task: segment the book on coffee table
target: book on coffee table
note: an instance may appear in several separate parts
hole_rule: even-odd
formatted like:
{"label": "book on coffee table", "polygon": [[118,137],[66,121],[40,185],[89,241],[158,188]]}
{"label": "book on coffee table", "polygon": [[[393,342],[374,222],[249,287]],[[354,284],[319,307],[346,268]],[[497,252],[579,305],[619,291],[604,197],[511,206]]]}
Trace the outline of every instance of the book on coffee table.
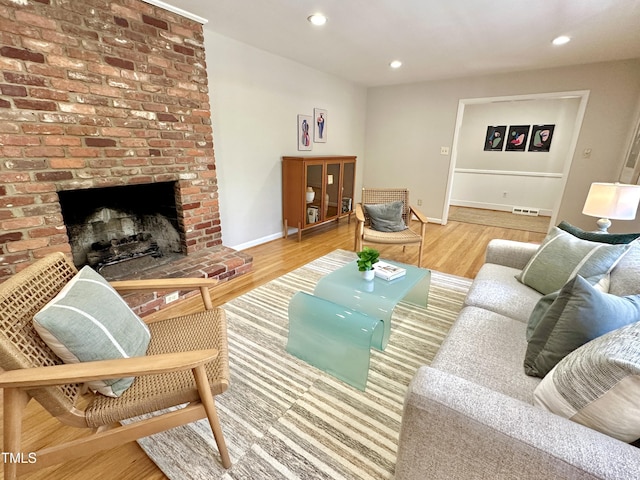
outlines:
{"label": "book on coffee table", "polygon": [[388,281],[396,279],[405,275],[406,273],[406,269],[391,264],[383,261],[379,261],[373,265],[374,271],[376,276],[383,279]]}

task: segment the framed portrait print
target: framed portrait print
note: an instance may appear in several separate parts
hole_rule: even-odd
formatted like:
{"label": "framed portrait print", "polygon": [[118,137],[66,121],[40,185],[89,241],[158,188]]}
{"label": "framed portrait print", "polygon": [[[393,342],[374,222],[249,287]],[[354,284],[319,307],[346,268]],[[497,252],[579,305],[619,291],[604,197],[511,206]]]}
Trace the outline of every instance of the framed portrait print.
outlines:
{"label": "framed portrait print", "polygon": [[326,143],[327,139],[327,110],[316,108],[314,108],[314,142],[319,143]]}
{"label": "framed portrait print", "polygon": [[486,134],[485,139],[484,151],[502,151],[505,141],[506,126],[488,126]]}
{"label": "framed portrait print", "polygon": [[529,125],[518,125],[516,126],[510,126],[509,128],[505,146],[505,151],[525,151],[526,146],[530,127]]}
{"label": "framed portrait print", "polygon": [[312,150],[312,146],[310,134],[311,123],[312,121],[312,116],[308,115],[298,115],[298,126],[297,131],[298,151],[308,151]]}
{"label": "framed portrait print", "polygon": [[556,125],[532,125],[531,139],[528,150],[530,152],[549,152],[555,126]]}

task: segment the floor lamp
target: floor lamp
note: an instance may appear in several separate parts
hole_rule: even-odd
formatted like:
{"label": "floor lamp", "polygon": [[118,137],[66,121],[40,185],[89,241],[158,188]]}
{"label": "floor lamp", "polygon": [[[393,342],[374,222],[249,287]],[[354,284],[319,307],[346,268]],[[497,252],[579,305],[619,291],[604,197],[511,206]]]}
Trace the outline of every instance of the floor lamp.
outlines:
{"label": "floor lamp", "polygon": [[606,233],[611,224],[611,219],[616,220],[632,220],[636,218],[636,214],[640,198],[640,185],[632,185],[616,183],[601,183],[597,182],[592,184],[586,199],[582,213],[589,216],[600,217],[597,223],[599,233]]}

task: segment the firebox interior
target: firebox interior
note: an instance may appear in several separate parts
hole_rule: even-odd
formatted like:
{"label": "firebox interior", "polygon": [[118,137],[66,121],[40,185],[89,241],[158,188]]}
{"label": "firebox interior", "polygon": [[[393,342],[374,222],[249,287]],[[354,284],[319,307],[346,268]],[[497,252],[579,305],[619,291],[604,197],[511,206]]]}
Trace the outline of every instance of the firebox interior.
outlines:
{"label": "firebox interior", "polygon": [[109,279],[121,278],[145,269],[155,267],[184,253],[176,204],[175,181],[159,183],[62,191],[58,192],[63,216],[71,246],[74,263],[77,267],[89,265]]}

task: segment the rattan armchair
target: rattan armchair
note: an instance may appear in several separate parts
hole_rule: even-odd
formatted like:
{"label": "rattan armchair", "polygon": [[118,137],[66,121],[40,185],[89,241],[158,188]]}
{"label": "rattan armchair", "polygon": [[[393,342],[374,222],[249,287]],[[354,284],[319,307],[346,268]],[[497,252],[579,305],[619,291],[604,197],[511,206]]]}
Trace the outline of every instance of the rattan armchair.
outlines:
{"label": "rattan armchair", "polygon": [[[401,244],[403,248],[407,245],[418,245],[419,251],[417,265],[421,267],[427,219],[423,214],[409,203],[409,191],[405,188],[392,189],[388,188],[362,188],[362,202],[357,204],[355,209],[357,223],[355,237],[355,250],[360,251],[364,245],[379,244]],[[414,215],[421,224],[419,234],[410,228],[397,232],[381,232],[370,228],[370,220],[363,205],[391,203],[396,201],[403,201],[402,216],[405,225],[409,226]]]}
{"label": "rattan armchair", "polygon": [[[208,417],[223,465],[227,469],[231,464],[214,403],[214,395],[224,392],[229,384],[228,352],[225,315],[222,309],[212,307],[209,289],[217,281],[209,279],[173,279],[111,283],[118,291],[147,290],[186,290],[200,288],[206,310],[194,314],[148,323],[152,338],[146,356],[65,365],[40,338],[33,326],[32,318],[78,271],[63,253],[54,253],[36,262],[0,285],[0,366],[4,371],[0,376],[4,400],[4,452],[15,457],[35,453],[35,463],[4,461],[5,479],[11,480],[24,473],[87,455],[203,418]],[[63,424],[94,430],[90,434],[62,445],[49,446],[36,452],[26,452],[21,444],[23,411],[30,399],[34,399]],[[81,384],[87,381],[135,376],[135,382],[121,397],[113,398],[82,391]],[[170,411],[142,420],[136,417],[166,409]],[[170,407],[187,405],[176,410]]]}

